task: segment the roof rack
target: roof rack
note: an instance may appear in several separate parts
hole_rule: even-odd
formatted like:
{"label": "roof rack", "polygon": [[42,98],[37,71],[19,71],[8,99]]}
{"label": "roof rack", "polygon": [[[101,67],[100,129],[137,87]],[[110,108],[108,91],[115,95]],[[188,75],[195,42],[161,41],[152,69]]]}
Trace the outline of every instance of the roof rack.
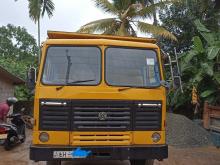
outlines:
{"label": "roof rack", "polygon": [[156,39],[151,38],[133,37],[116,36],[110,35],[93,34],[79,33],[72,32],[54,31],[49,31],[47,32],[49,39],[106,39],[115,40],[128,41],[139,42],[152,43],[156,43]]}

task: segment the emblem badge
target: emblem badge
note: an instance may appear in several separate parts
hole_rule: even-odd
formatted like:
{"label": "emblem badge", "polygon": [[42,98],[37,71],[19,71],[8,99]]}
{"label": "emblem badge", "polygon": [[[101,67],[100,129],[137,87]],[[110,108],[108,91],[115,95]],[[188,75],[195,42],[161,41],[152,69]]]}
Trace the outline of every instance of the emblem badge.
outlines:
{"label": "emblem badge", "polygon": [[101,121],[106,120],[107,116],[107,113],[105,112],[99,112],[98,115],[99,120],[103,120]]}

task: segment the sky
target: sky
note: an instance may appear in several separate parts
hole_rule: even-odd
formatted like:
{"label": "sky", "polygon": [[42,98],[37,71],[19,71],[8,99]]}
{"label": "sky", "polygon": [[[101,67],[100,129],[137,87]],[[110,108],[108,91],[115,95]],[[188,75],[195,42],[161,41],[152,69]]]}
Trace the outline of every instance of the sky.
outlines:
{"label": "sky", "polygon": [[[68,31],[75,31],[79,29],[83,25],[89,22],[99,19],[111,17],[111,15],[105,14],[99,9],[96,8],[92,0],[52,0],[55,4],[55,11],[53,15],[54,16],[49,19],[46,14],[41,21],[41,42],[47,38],[47,30]],[[32,35],[37,39],[37,25],[29,18],[28,9],[28,0],[19,0],[16,2],[13,0],[0,0],[0,26],[6,25],[10,23],[16,26],[21,26],[26,28],[28,32]]]}

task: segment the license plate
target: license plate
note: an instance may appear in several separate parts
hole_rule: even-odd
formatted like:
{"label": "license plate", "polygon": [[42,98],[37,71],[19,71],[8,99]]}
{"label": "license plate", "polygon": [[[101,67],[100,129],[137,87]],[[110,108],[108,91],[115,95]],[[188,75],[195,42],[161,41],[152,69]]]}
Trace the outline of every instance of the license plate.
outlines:
{"label": "license plate", "polygon": [[80,148],[77,148],[77,149],[70,151],[54,151],[53,154],[53,158],[61,159],[66,158],[70,158],[74,159],[75,158],[86,158],[91,155],[91,151],[87,150],[84,150]]}
{"label": "license plate", "polygon": [[7,139],[7,134],[0,134],[0,139]]}
{"label": "license plate", "polygon": [[53,158],[72,158],[72,151],[54,151],[53,154]]}

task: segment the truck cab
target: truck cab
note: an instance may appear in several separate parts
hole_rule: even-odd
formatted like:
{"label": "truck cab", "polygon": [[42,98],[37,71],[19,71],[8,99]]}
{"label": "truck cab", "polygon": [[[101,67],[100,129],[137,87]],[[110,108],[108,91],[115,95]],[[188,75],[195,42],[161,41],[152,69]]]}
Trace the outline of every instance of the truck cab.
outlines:
{"label": "truck cab", "polygon": [[49,31],[47,40],[43,43],[42,52],[37,79],[35,85],[34,110],[34,124],[32,144],[30,148],[30,159],[36,161],[46,161],[49,163],[59,164],[63,161],[70,160],[130,160],[131,165],[136,165],[153,164],[153,159],[162,160],[168,157],[168,148],[165,141],[166,88],[160,84],[164,79],[161,61],[160,49],[155,43],[155,39],[85,34]]}

